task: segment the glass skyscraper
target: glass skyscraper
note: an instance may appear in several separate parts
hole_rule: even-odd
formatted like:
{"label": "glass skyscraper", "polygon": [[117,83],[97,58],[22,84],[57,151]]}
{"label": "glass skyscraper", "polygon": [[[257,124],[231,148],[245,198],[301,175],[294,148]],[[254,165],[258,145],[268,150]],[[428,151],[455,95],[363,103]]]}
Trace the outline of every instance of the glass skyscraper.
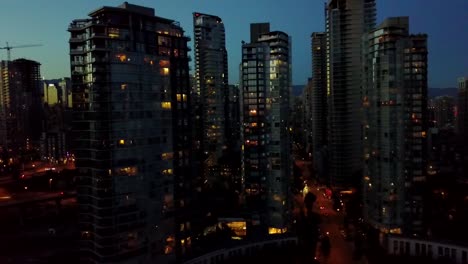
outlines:
{"label": "glass skyscraper", "polygon": [[167,263],[186,250],[191,245],[189,217],[185,209],[190,207],[191,147],[190,95],[187,38],[179,24],[172,20],[154,16],[154,9],[125,3],[117,7],[102,7],[90,13],[88,19],[76,19],[69,25],[70,39],[70,57],[72,78],[74,150],[78,172],[78,201],[80,208],[79,220],[82,239],[83,262],[100,263]]}
{"label": "glass skyscraper", "polygon": [[364,136],[364,155],[365,159],[364,182],[364,213],[367,221],[382,232],[414,234],[421,234],[424,230],[423,214],[424,210],[424,189],[426,180],[427,162],[427,132],[428,128],[427,91],[427,35],[409,35],[409,17],[397,17],[387,19],[374,30],[369,33],[364,42],[364,49],[365,61],[363,74],[365,78],[363,104],[365,111]]}
{"label": "glass skyscraper", "polygon": [[241,84],[242,90],[241,100],[243,154],[242,152],[244,192],[246,211],[252,219],[253,226],[247,228],[248,235],[256,232],[273,234],[286,232],[289,225],[289,218],[290,198],[289,187],[292,169],[290,119],[291,61],[290,48],[291,42],[288,34],[278,31],[269,31],[269,24],[251,24],[252,42],[242,44]]}
{"label": "glass skyscraper", "polygon": [[227,54],[225,43],[225,31],[223,22],[220,17],[199,13],[193,13],[195,42],[195,86],[197,97],[197,102],[200,109],[200,119],[196,121],[200,123],[199,140],[199,150],[201,154],[203,180],[207,180],[207,185],[212,185],[215,181],[219,181],[221,171],[220,160],[227,148],[228,140],[228,125],[227,118],[229,111],[229,94],[228,77]]}
{"label": "glass skyscraper", "polygon": [[327,59],[326,64],[327,78],[326,82],[328,101],[328,153],[329,181],[332,186],[339,188],[355,187],[359,185],[360,177],[362,170],[362,136],[361,85],[362,80],[361,75],[361,39],[364,33],[368,32],[375,26],[376,10],[375,0],[329,0],[326,6],[326,35]]}
{"label": "glass skyscraper", "polygon": [[314,32],[311,37],[312,51],[312,62],[311,101],[312,137],[312,150],[314,159],[314,163],[319,179],[324,183],[330,184],[327,169],[328,165],[327,159],[328,125],[327,114],[328,110],[327,77],[327,71],[326,56],[327,52],[326,35],[324,32]]}

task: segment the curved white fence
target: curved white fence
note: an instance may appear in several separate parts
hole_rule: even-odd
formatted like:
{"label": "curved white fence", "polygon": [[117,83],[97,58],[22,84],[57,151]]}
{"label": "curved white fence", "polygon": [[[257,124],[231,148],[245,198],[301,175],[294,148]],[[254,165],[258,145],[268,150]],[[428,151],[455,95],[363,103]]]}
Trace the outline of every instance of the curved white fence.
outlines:
{"label": "curved white fence", "polygon": [[204,255],[188,261],[184,262],[184,264],[211,264],[222,263],[227,260],[234,257],[243,256],[250,256],[255,254],[259,251],[265,248],[274,247],[280,248],[286,246],[297,245],[297,237],[287,237],[289,238],[284,238],[253,243],[236,247],[214,251]]}

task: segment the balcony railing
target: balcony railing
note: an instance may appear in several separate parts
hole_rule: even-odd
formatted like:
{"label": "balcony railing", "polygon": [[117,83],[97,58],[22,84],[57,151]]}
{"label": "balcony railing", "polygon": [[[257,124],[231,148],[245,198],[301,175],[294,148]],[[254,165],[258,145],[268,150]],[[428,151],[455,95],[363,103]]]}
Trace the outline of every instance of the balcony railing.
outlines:
{"label": "balcony railing", "polygon": [[[188,261],[184,262],[184,264],[192,264],[215,263],[221,263],[231,258],[236,257],[245,256],[254,252],[262,251],[260,250],[273,247],[280,248],[293,245],[297,245],[298,241],[297,237],[288,237],[284,238],[259,242],[231,248],[218,250],[204,255]],[[213,260],[217,260],[214,263]]]}

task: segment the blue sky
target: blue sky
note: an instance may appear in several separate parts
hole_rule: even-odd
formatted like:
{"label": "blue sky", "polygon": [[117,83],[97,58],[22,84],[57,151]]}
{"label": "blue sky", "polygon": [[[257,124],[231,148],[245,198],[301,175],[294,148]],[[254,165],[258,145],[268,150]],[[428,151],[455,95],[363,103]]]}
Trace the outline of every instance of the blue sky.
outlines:
{"label": "blue sky", "polygon": [[[238,67],[240,60],[241,40],[249,41],[249,24],[255,22],[271,22],[271,30],[280,30],[292,35],[293,53],[293,84],[304,84],[311,73],[310,35],[313,31],[324,31],[324,0],[292,0],[286,1],[270,0],[134,0],[128,2],[155,8],[157,15],[179,21],[186,31],[186,34],[192,37],[192,12],[196,11],[220,16],[225,22],[229,65],[230,83],[236,83],[238,79]],[[44,78],[56,78],[70,75],[68,49],[68,36],[67,27],[71,20],[78,18],[85,18],[89,12],[103,5],[116,6],[124,2],[113,0],[3,0],[0,12],[0,47],[7,41],[12,45],[34,44],[41,43],[42,47],[27,48],[12,50],[12,58],[22,57],[39,61],[42,65],[41,71]],[[411,33],[429,33],[429,87],[455,87],[457,76],[468,76],[468,0],[378,0],[378,23],[388,16],[410,16]],[[0,59],[6,59],[6,51],[0,50]]]}

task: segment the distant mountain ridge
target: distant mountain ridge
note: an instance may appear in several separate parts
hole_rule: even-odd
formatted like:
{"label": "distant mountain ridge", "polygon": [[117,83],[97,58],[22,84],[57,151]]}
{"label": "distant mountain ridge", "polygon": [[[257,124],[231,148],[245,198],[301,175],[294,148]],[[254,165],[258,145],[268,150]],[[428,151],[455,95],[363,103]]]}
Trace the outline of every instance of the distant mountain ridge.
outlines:
{"label": "distant mountain ridge", "polygon": [[[434,98],[440,96],[448,96],[457,97],[458,92],[458,88],[429,88],[428,90],[428,94],[429,98]],[[293,85],[292,88],[292,95],[295,96],[301,96],[303,92],[305,85]]]}

